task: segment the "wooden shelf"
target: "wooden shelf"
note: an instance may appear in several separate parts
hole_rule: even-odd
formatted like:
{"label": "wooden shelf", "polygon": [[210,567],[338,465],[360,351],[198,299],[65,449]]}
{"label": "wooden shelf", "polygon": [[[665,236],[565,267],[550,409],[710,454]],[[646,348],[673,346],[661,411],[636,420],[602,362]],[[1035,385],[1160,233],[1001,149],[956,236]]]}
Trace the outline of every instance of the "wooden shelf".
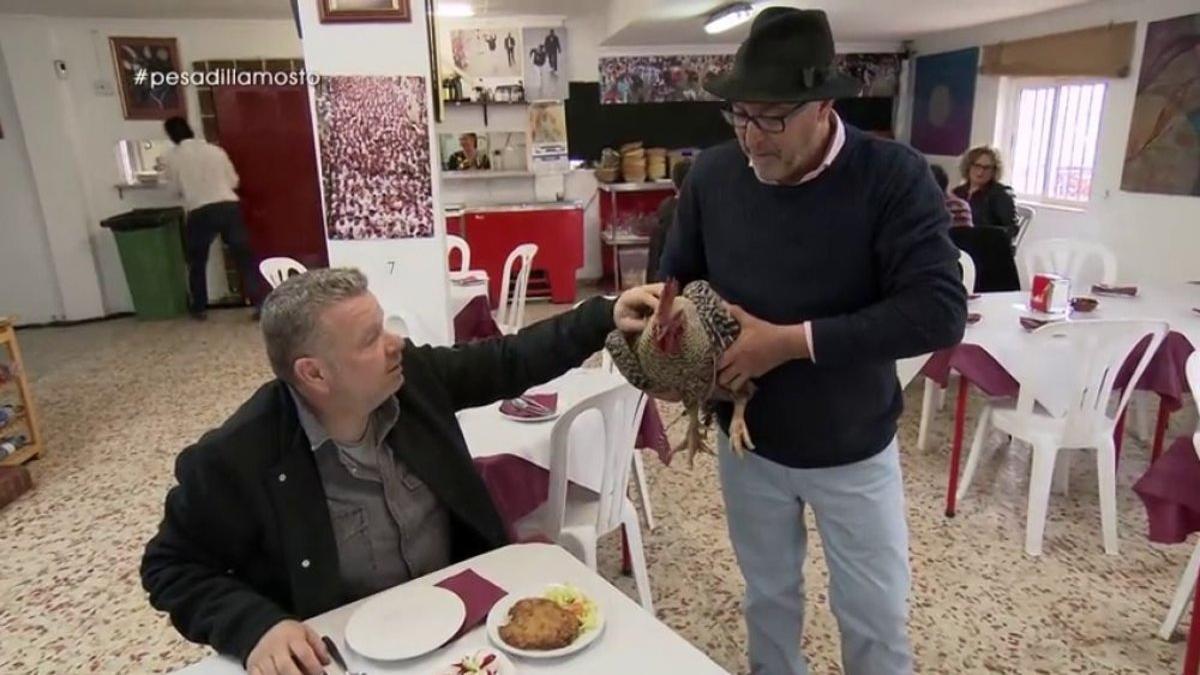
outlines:
{"label": "wooden shelf", "polygon": [[18,403],[23,409],[21,413],[15,416],[3,428],[8,429],[18,422],[23,422],[29,443],[18,449],[12,454],[0,461],[0,466],[14,466],[28,461],[41,454],[43,443],[39,428],[37,415],[30,391],[20,350],[17,341],[12,318],[0,315],[0,347],[5,348],[15,376],[12,382],[6,383],[4,387],[14,386],[19,397]]}
{"label": "wooden shelf", "polygon": [[27,423],[27,412],[21,412],[8,419],[8,421],[2,425],[0,425],[0,438],[3,438],[6,430],[20,423]]}
{"label": "wooden shelf", "polygon": [[0,466],[17,466],[33,459],[40,455],[41,450],[39,445],[35,443],[31,443],[20,448],[0,462]]}

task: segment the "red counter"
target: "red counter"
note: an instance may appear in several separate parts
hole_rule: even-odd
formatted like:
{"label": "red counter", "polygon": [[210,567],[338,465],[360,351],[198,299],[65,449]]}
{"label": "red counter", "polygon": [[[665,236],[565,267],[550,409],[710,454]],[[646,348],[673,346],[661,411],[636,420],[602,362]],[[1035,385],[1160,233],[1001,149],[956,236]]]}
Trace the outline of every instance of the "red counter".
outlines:
{"label": "red counter", "polygon": [[[573,303],[576,299],[576,272],[583,266],[583,209],[581,204],[571,202],[485,207],[471,207],[464,209],[461,216],[447,216],[447,228],[450,233],[463,235],[471,247],[471,268],[486,270],[490,279],[489,293],[493,306],[498,306],[505,260],[515,247],[524,243],[534,243],[539,247],[533,262],[534,273],[543,272],[549,284],[550,296],[554,303]],[[531,280],[529,296],[533,296],[534,284]]]}

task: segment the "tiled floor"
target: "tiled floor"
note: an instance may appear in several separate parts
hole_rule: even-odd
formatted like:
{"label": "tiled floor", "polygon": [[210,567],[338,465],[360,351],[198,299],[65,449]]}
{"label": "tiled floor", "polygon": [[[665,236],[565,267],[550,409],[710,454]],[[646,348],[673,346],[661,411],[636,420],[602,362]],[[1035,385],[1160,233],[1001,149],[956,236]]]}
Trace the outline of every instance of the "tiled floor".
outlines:
{"label": "tiled floor", "polygon": [[[0,513],[0,674],[167,672],[204,656],[206,649],[185,643],[147,603],[136,572],[145,540],[155,531],[176,453],[203,431],[221,422],[269,374],[255,325],[243,311],[215,311],[206,325],[182,321],[143,324],[128,319],[70,328],[20,331],[48,439],[47,456],[30,465],[38,488]],[[1074,462],[1070,495],[1053,495],[1044,556],[1032,560],[1021,552],[1028,453],[1018,447],[999,453],[983,467],[975,490],[952,521],[942,517],[949,412],[941,414],[929,452],[913,451],[920,386],[912,386],[902,428],[914,581],[911,632],[920,673],[1170,673],[1179,672],[1183,647],[1153,637],[1191,547],[1147,544],[1144,511],[1129,487],[1145,467],[1145,451],[1130,442],[1119,470],[1122,555],[1109,558],[1101,553],[1094,464]],[[693,468],[647,461],[658,528],[645,538],[659,617],[732,672],[745,672],[744,629],[738,612],[742,584],[729,546],[713,463],[704,457]],[[836,625],[826,605],[826,568],[817,542],[808,563],[810,612],[804,647],[815,675],[839,672]],[[601,571],[632,595],[632,581],[617,575],[617,545],[609,541]],[[560,308],[533,305],[528,313],[533,320]],[[1177,415],[1177,433],[1195,422],[1189,415]]]}

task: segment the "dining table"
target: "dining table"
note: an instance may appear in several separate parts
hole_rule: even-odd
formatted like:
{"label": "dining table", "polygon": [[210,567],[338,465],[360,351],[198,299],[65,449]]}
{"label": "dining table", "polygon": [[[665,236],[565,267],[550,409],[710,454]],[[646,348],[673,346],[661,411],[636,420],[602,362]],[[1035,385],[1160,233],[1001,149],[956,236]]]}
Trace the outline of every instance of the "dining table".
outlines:
{"label": "dining table", "polygon": [[[506,417],[499,412],[500,402],[458,412],[458,420],[476,468],[481,475],[504,523],[509,526],[533,511],[547,499],[549,472],[552,451],[551,436],[554,421],[532,422]],[[557,410],[562,413],[586,398],[628,385],[627,380],[617,372],[601,368],[577,368],[545,384],[531,389],[530,394],[557,393]],[[567,479],[580,487],[599,492],[603,475],[604,452],[572,451],[568,462]],[[670,449],[655,402],[650,400],[641,421],[636,445],[653,451],[665,463],[670,459]],[[599,419],[583,415],[573,427],[570,436],[573,448],[595,446],[589,440],[602,432]]]}
{"label": "dining table", "polygon": [[[1032,387],[1039,403],[1053,410],[1066,406],[1065,376],[1072,367],[1072,355],[1036,349],[1030,332],[1022,326],[1021,317],[1049,318],[1028,308],[1028,291],[975,294],[968,302],[968,311],[978,319],[968,325],[959,345],[932,354],[921,373],[943,387],[948,386],[951,371],[961,375],[957,395],[945,513],[949,518],[955,514],[955,498],[969,386],[974,386],[990,397],[1016,397],[1021,385]],[[1159,395],[1160,403],[1153,444],[1153,457],[1160,455],[1170,413],[1180,408],[1187,389],[1185,369],[1188,356],[1200,345],[1200,283],[1179,284],[1140,284],[1134,296],[1099,294],[1087,289],[1074,294],[1098,299],[1098,306],[1090,312],[1069,312],[1054,318],[1067,321],[1116,320],[1164,321],[1170,329],[1134,387]],[[1118,439],[1124,430],[1124,414],[1118,424]],[[1127,363],[1126,370],[1131,373],[1133,363]]]}
{"label": "dining table", "polygon": [[[509,656],[520,674],[551,673],[558,675],[609,675],[613,673],[687,673],[691,675],[716,675],[728,672],[620,591],[559,547],[545,544],[522,544],[503,547],[403,584],[396,588],[434,586],[469,570],[507,593],[521,597],[540,594],[550,584],[564,583],[576,586],[595,601],[604,618],[603,630],[591,644],[574,654],[548,659]],[[331,637],[346,661],[350,671],[367,675],[437,675],[453,671],[452,664],[491,645],[485,625],[464,626],[466,633],[430,653],[402,661],[369,660],[356,653],[345,641],[346,627],[354,613],[374,596],[367,597],[304,621],[319,635]],[[176,672],[180,675],[237,675],[244,672],[239,662],[216,654]]]}

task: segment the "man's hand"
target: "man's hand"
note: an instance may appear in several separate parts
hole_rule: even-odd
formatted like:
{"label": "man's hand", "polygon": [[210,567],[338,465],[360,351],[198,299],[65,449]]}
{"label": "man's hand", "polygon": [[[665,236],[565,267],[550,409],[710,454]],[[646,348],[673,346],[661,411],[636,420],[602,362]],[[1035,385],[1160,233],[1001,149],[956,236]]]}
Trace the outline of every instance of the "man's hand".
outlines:
{"label": "man's hand", "polygon": [[636,334],[641,332],[645,329],[647,321],[657,308],[663,285],[659,283],[631,288],[620,295],[614,306],[613,315],[616,327],[623,332],[629,334]]}
{"label": "man's hand", "polygon": [[738,391],[750,380],[761,376],[786,362],[796,359],[808,358],[810,353],[803,325],[776,325],[753,316],[737,306],[727,305],[727,309],[740,326],[740,336],[724,353],[719,364],[719,384],[732,392]]}
{"label": "man's hand", "polygon": [[324,671],[323,666],[329,664],[331,659],[319,636],[308,626],[293,620],[284,620],[274,626],[265,633],[248,656],[246,664],[248,675],[322,675]]}

